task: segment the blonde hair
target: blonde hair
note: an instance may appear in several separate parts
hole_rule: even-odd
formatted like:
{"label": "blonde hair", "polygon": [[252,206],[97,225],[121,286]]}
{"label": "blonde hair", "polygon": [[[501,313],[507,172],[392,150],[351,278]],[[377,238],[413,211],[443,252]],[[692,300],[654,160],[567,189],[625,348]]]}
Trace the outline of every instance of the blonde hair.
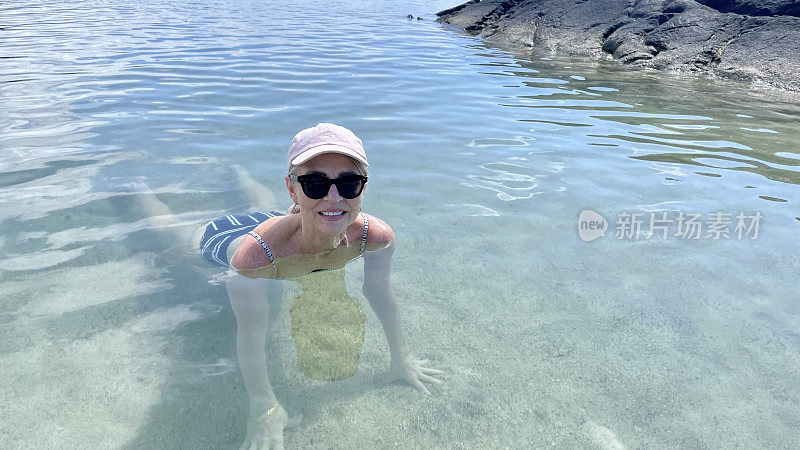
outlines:
{"label": "blonde hair", "polygon": [[[363,176],[368,176],[368,166],[364,164],[364,163],[353,158],[350,158],[356,167],[357,172]],[[296,214],[300,213],[299,205],[295,203],[290,206],[287,211],[287,214]],[[297,175],[297,172],[302,165],[303,164],[292,164],[288,172],[288,175]]]}

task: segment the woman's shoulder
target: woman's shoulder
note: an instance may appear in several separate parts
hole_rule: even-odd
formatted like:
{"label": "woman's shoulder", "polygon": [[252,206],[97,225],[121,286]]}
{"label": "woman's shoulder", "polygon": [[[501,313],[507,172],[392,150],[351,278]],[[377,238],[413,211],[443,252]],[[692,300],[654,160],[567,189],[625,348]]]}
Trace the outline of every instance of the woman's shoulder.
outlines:
{"label": "woman's shoulder", "polygon": [[[253,238],[244,238],[239,244],[231,260],[230,265],[239,272],[256,271],[266,268],[273,270],[269,257],[259,241]],[[261,223],[253,230],[268,246],[274,258],[278,258],[286,253],[284,246],[291,234],[291,226],[292,216],[275,216]]]}
{"label": "woman's shoulder", "polygon": [[394,240],[394,234],[390,225],[376,216],[368,214],[362,212],[368,221],[368,230],[366,242],[366,251],[372,251],[379,250],[388,247]]}

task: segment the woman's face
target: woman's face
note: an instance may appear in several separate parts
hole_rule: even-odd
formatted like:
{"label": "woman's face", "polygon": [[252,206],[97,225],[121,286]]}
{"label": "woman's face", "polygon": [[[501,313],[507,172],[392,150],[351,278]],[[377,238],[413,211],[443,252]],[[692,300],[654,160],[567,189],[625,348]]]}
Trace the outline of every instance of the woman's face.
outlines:
{"label": "woman's face", "polygon": [[[306,196],[299,182],[292,182],[287,176],[287,186],[291,196],[295,203],[299,204],[304,224],[312,224],[320,233],[334,235],[340,233],[355,221],[361,209],[363,193],[352,199],[346,199],[339,194],[336,185],[332,184],[326,195],[320,199],[312,199]],[[359,174],[357,167],[351,158],[345,155],[334,153],[326,153],[317,156],[301,165],[295,174],[302,175],[313,173],[317,173],[332,179],[350,173]]]}

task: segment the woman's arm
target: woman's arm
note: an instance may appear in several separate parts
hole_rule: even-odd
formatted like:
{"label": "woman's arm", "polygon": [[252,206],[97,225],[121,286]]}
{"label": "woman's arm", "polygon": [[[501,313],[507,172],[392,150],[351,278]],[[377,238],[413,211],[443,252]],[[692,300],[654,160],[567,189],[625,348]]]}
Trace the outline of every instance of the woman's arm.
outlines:
{"label": "woman's arm", "polygon": [[388,246],[380,250],[365,253],[364,257],[365,261],[363,292],[371,307],[382,324],[389,346],[392,358],[408,355],[408,350],[399,325],[397,304],[393,291],[390,278],[391,262],[395,247],[393,239]]}
{"label": "woman's arm", "polygon": [[239,365],[250,402],[250,410],[246,437],[242,448],[273,448],[272,445],[282,444],[284,430],[300,423],[302,416],[290,418],[275,396],[270,382],[265,345],[268,330],[269,316],[269,305],[267,299],[268,280],[260,279],[250,279],[238,276],[231,276],[225,283],[237,324],[236,347]]}
{"label": "woman's arm", "polygon": [[400,325],[398,315],[398,306],[393,291],[390,278],[391,268],[391,261],[395,248],[393,234],[387,224],[384,229],[378,231],[381,235],[378,240],[389,240],[389,245],[379,250],[365,253],[365,272],[362,290],[370,305],[381,323],[389,345],[391,357],[389,380],[403,379],[416,388],[428,394],[428,390],[422,382],[442,383],[431,375],[443,374],[442,371],[422,366],[428,361],[420,361],[410,355]]}

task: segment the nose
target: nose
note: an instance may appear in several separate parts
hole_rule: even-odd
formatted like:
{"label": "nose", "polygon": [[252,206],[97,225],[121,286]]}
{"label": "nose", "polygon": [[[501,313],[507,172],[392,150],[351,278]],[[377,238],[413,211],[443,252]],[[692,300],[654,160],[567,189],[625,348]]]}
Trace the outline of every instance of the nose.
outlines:
{"label": "nose", "polygon": [[335,183],[333,183],[330,187],[328,192],[324,198],[324,199],[332,201],[338,201],[344,198],[338,193],[338,190]]}

